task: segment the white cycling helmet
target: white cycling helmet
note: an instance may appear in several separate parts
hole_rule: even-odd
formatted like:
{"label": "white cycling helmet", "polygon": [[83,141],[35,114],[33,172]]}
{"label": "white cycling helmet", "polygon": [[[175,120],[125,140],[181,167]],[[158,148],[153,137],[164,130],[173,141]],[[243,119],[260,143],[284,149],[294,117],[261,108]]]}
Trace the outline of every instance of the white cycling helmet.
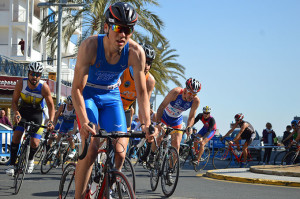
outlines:
{"label": "white cycling helmet", "polygon": [[29,64],[28,69],[30,71],[37,72],[38,73],[42,73],[44,68],[43,69],[43,65],[40,63],[37,62],[33,62]]}

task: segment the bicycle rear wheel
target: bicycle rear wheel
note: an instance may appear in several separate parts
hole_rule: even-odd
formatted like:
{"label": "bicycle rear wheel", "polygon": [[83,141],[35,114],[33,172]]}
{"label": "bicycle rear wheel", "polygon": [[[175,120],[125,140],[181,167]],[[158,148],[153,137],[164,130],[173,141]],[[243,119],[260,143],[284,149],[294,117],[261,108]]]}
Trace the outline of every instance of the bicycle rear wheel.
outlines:
{"label": "bicycle rear wheel", "polygon": [[125,157],[125,158],[122,169],[121,168],[122,173],[126,176],[132,187],[134,192],[136,191],[135,184],[135,171],[129,158],[127,157]]}
{"label": "bicycle rear wheel", "polygon": [[59,198],[62,199],[70,198],[74,199],[75,195],[75,172],[76,166],[73,164],[68,164],[65,169],[63,173],[60,181],[59,190]]}
{"label": "bicycle rear wheel", "polygon": [[190,147],[188,146],[183,146],[185,145],[181,146],[180,147],[179,157],[180,161],[180,168],[183,168],[185,163],[188,158],[190,154]]}
{"label": "bicycle rear wheel", "polygon": [[162,190],[164,194],[166,197],[170,197],[174,192],[176,188],[178,182],[179,174],[179,165],[180,163],[178,151],[173,147],[171,145],[168,150],[164,157],[164,159],[162,167],[162,173],[161,182]]}
{"label": "bicycle rear wheel", "polygon": [[16,171],[14,178],[14,186],[15,190],[14,194],[18,194],[18,193],[20,189],[25,176],[26,171],[27,173],[28,157],[29,159],[30,146],[28,145],[24,147],[25,148],[21,150],[20,155],[18,159],[18,162],[17,167],[15,173]]}
{"label": "bicycle rear wheel", "polygon": [[210,150],[207,146],[206,148],[205,146],[204,151],[200,160],[198,164],[196,164],[198,165],[194,164],[194,169],[196,172],[201,170],[204,169],[208,162],[210,157]]}
{"label": "bicycle rear wheel", "polygon": [[44,157],[43,158],[41,162],[41,173],[43,174],[47,174],[53,167],[55,161],[59,161],[58,156],[58,155],[53,154],[53,153],[55,149],[55,147],[51,147]]}
{"label": "bicycle rear wheel", "polygon": [[230,164],[232,160],[232,154],[229,150],[228,148],[219,148],[218,151],[216,151],[213,157],[213,158],[212,162],[215,169],[227,169]]}

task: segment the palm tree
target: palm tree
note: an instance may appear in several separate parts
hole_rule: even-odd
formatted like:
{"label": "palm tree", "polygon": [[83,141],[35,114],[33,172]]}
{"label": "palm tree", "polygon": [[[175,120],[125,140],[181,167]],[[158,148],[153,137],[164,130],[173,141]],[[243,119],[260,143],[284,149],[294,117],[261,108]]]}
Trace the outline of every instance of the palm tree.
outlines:
{"label": "palm tree", "polygon": [[[78,47],[82,41],[93,34],[104,33],[103,29],[103,25],[105,21],[104,13],[108,6],[119,1],[115,0],[73,0],[74,3],[84,3],[87,5],[82,8],[84,9],[77,10],[70,8],[64,10],[64,14],[62,32],[62,39],[65,46],[67,47],[70,40],[72,36],[77,29],[82,27],[83,32],[82,36],[79,40]],[[165,38],[160,32],[160,30],[164,25],[161,19],[156,15],[150,11],[145,8],[145,6],[152,5],[159,6],[157,0],[125,0],[130,3],[135,7],[139,17],[137,24],[140,27],[145,31],[157,37],[159,41],[164,42]],[[57,11],[51,13],[45,18],[43,20],[41,24],[41,31],[37,35],[36,39],[40,41],[43,35],[49,38],[47,43],[47,47],[50,51],[50,55],[52,58],[54,54],[57,47],[57,22],[53,20],[58,15]],[[137,38],[142,38],[143,34],[138,31],[134,31],[133,35]],[[59,0],[55,1],[59,3]]]}

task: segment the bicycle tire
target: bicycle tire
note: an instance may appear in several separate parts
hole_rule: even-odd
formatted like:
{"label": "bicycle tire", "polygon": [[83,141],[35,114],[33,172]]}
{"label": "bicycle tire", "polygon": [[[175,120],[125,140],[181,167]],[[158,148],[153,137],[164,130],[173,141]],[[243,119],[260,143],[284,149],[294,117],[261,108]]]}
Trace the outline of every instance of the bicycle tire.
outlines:
{"label": "bicycle tire", "polygon": [[217,169],[227,169],[230,164],[232,160],[232,154],[229,150],[228,148],[219,148],[218,151],[216,151],[213,157],[212,163],[214,168]]}
{"label": "bicycle tire", "polygon": [[296,161],[298,156],[298,152],[292,151],[291,151],[287,153],[282,160],[281,165],[291,165],[295,164]]}
{"label": "bicycle tire", "polygon": [[30,149],[30,147],[28,144],[25,148],[24,144],[23,146],[19,156],[18,161],[16,172],[14,179],[14,186],[15,190],[14,194],[17,195],[21,187],[23,181],[25,177],[25,175],[27,171],[28,161]]}
{"label": "bicycle tire", "polygon": [[129,158],[127,157],[126,156],[121,170],[122,172],[127,178],[131,184],[132,187],[135,194],[136,189],[136,185],[135,172],[134,168]]}
{"label": "bicycle tire", "polygon": [[59,198],[62,199],[71,198],[73,199],[75,196],[75,173],[76,165],[72,164],[68,164],[65,169],[62,175],[59,186]]}
{"label": "bicycle tire", "polygon": [[124,199],[122,198],[135,199],[135,195],[130,183],[126,177],[122,172],[116,171],[110,171],[109,174],[109,180],[108,178],[109,183],[106,183],[106,188],[110,187],[109,188],[109,191],[106,191],[106,195],[109,199],[110,195],[115,196],[112,198]]}
{"label": "bicycle tire", "polygon": [[[162,190],[165,196],[168,197],[169,197],[174,193],[177,186],[178,181],[179,177],[179,169],[180,163],[178,151],[174,147],[170,146],[166,154],[165,154],[163,163],[162,168],[161,184]],[[175,182],[171,183],[167,182],[167,173],[171,173],[174,181]],[[170,163],[173,166],[171,167],[170,168]]]}
{"label": "bicycle tire", "polygon": [[139,164],[137,163],[140,163],[140,160],[143,155],[145,151],[145,147],[143,146],[139,148],[138,149],[136,153],[137,157],[137,160],[135,161],[133,166],[135,167]]}
{"label": "bicycle tire", "polygon": [[56,149],[53,147],[52,146],[43,158],[42,162],[41,163],[41,173],[43,174],[47,174],[53,167],[55,161],[57,161],[58,155],[55,156],[53,153],[53,151]]}
{"label": "bicycle tire", "polygon": [[188,146],[183,146],[182,149],[179,154],[180,164],[180,168],[183,168],[185,164],[185,163],[189,157],[190,155],[190,147]]}
{"label": "bicycle tire", "polygon": [[151,169],[150,172],[150,180],[151,190],[154,191],[157,189],[159,180],[159,169],[155,168],[153,169]]}
{"label": "bicycle tire", "polygon": [[287,152],[288,151],[282,151],[278,153],[277,153],[275,157],[274,158],[274,165],[280,165],[284,157]]}
{"label": "bicycle tire", "polygon": [[200,160],[198,164],[196,164],[198,165],[194,164],[194,170],[197,172],[204,169],[206,166],[209,160],[210,156],[210,149],[208,147],[204,147],[204,151]]}
{"label": "bicycle tire", "polygon": [[39,165],[41,162],[46,152],[46,145],[44,145],[43,142],[41,146],[40,144],[36,153],[35,152],[34,160],[37,161],[39,162],[35,165]]}

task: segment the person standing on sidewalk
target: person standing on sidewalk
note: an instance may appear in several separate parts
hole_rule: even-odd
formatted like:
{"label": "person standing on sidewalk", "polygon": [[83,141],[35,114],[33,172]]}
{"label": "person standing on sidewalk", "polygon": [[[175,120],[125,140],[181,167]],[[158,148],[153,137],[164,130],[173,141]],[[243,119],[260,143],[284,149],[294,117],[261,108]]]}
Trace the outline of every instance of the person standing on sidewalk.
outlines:
{"label": "person standing on sidewalk", "polygon": [[25,42],[22,37],[20,42],[19,40],[18,46],[19,44],[21,47],[21,51],[24,56]]}
{"label": "person standing on sidewalk", "polygon": [[8,118],[5,116],[5,110],[1,108],[0,109],[0,123],[1,123],[8,126],[12,128],[12,125]]}
{"label": "person standing on sidewalk", "polygon": [[[276,133],[272,130],[272,126],[271,123],[268,122],[266,125],[266,129],[264,129],[262,133],[263,137],[264,146],[266,146],[264,155],[263,160],[263,165],[268,164],[270,163],[270,159],[273,148],[272,146],[274,146],[274,140],[276,137]],[[267,163],[266,161],[267,159]]]}
{"label": "person standing on sidewalk", "polygon": [[292,128],[291,125],[287,125],[286,128],[286,130],[283,134],[282,142],[284,145],[286,149],[287,149],[290,143],[292,142],[293,138],[291,137],[290,138],[286,140],[287,136],[288,138],[290,134],[291,135],[293,133],[291,132]]}

